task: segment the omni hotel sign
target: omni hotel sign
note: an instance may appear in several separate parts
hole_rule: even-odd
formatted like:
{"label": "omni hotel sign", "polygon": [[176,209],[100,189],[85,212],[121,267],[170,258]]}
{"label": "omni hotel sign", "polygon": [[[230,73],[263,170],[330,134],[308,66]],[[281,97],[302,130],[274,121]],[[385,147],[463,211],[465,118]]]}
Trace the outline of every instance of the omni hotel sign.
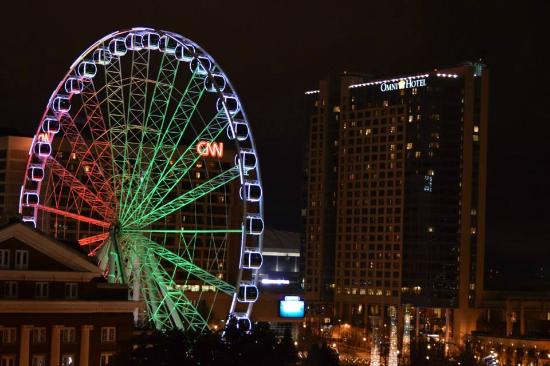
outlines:
{"label": "omni hotel sign", "polygon": [[380,85],[380,90],[383,92],[397,90],[412,88],[421,87],[426,87],[426,78],[421,79],[404,79],[394,82],[385,82]]}

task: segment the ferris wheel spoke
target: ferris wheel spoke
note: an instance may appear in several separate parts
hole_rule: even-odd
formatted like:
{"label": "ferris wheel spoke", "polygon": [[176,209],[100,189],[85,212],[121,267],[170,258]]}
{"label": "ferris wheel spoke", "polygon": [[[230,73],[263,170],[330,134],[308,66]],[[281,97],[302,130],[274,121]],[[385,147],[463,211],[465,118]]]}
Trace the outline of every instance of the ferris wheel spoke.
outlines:
{"label": "ferris wheel spoke", "polygon": [[98,165],[105,179],[105,187],[102,187],[102,193],[108,192],[112,196],[113,189],[111,183],[113,172],[111,171],[112,167],[112,159],[105,121],[93,79],[85,78],[83,81],[83,87],[80,94],[82,99],[82,108],[86,116],[86,121],[85,126],[88,127],[92,139],[89,151],[93,154],[94,160]]}
{"label": "ferris wheel spoke", "polygon": [[125,209],[122,216],[123,221],[129,212],[131,212],[135,205],[144,195],[147,191],[149,183],[155,179],[154,175],[162,175],[169,169],[186,130],[204,93],[204,89],[203,78],[196,73],[193,73],[179,101],[173,114],[167,124],[165,122],[166,115],[162,116],[161,131],[155,147],[151,152],[148,165],[144,173],[140,178],[140,182],[137,188],[133,193],[132,199],[129,205]]}
{"label": "ferris wheel spoke", "polygon": [[109,232],[104,232],[106,233],[103,233],[87,237],[79,239],[78,241],[80,245],[81,246],[85,246],[104,241],[108,238],[110,234]]}
{"label": "ferris wheel spoke", "polygon": [[171,263],[175,266],[194,276],[207,284],[214,286],[217,290],[232,296],[235,292],[235,287],[222,280],[216,276],[187,260],[177,255],[171,251],[159,245],[152,240],[148,240],[147,249],[153,252],[158,257]]}
{"label": "ferris wheel spoke", "polygon": [[187,297],[182,290],[178,288],[176,283],[166,270],[162,266],[159,259],[150,250],[146,257],[148,264],[149,273],[160,290],[162,294],[162,298],[160,303],[159,308],[164,305],[167,308],[168,312],[157,311],[153,314],[153,318],[161,316],[163,314],[169,314],[177,327],[195,330],[202,330],[207,328],[207,322]]}
{"label": "ferris wheel spoke", "polygon": [[83,137],[80,131],[74,122],[73,118],[67,114],[62,117],[61,127],[64,133],[64,137],[68,142],[71,147],[73,156],[71,158],[79,161],[79,166],[87,167],[87,176],[90,183],[96,194],[103,197],[106,202],[113,202],[113,192],[108,183],[109,181],[93,155],[93,151],[90,146]]}
{"label": "ferris wheel spoke", "polygon": [[121,183],[120,190],[121,206],[124,206],[124,199],[131,183],[131,179],[134,175],[133,171],[137,169],[137,155],[139,155],[141,150],[141,144],[138,144],[143,135],[143,122],[145,119],[145,107],[147,98],[150,50],[141,50],[132,52],[132,59],[130,71],[130,82],[128,88],[125,115],[126,124],[122,130],[123,132],[116,141],[112,141],[118,153],[114,156],[115,162],[121,170]]}
{"label": "ferris wheel spoke", "polygon": [[39,204],[35,206],[41,210],[47,212],[62,216],[73,219],[79,221],[106,228],[110,228],[111,224],[107,222],[95,219],[82,215],[62,210],[55,208]]}
{"label": "ferris wheel spoke", "polygon": [[91,209],[101,215],[107,221],[114,219],[114,211],[112,207],[109,207],[105,200],[101,199],[84,184],[72,173],[64,167],[54,158],[50,156],[47,161],[47,163],[52,173],[58,177],[61,185],[70,188],[73,193],[88,204]]}
{"label": "ferris wheel spoke", "polygon": [[154,179],[154,185],[146,196],[142,198],[133,210],[128,213],[132,216],[138,215],[142,212],[145,212],[153,207],[152,203],[157,202],[163,202],[170,192],[172,192],[183,178],[202,156],[196,150],[196,144],[201,140],[214,141],[223,132],[224,128],[227,124],[227,115],[221,110],[203,129],[182,153],[178,157],[159,177]]}
{"label": "ferris wheel spoke", "polygon": [[105,79],[107,108],[108,114],[109,136],[112,160],[111,159],[113,180],[112,178],[113,191],[117,193],[119,198],[123,183],[122,181],[123,169],[116,157],[121,155],[124,156],[124,151],[118,152],[116,148],[122,146],[123,151],[127,131],[124,98],[124,82],[122,76],[120,57],[116,56],[105,67]]}
{"label": "ferris wheel spoke", "polygon": [[239,176],[239,171],[238,167],[232,167],[232,168],[221,173],[207,181],[202,183],[169,202],[161,206],[156,206],[145,215],[136,217],[135,219],[129,222],[123,222],[123,225],[131,227],[138,227],[143,228],[179,210],[187,205],[196,201],[200,198],[227,184]]}
{"label": "ferris wheel spoke", "polygon": [[[122,199],[124,203],[122,217],[125,212],[125,208],[129,206],[129,200],[133,200],[135,197],[136,186],[141,185],[143,176],[142,171],[142,166],[149,163],[145,160],[154,154],[154,146],[158,146],[160,142],[161,134],[174,89],[174,84],[178,71],[179,62],[176,58],[167,56],[163,54],[157,77],[157,81],[154,85],[151,99],[148,110],[146,112],[146,102],[143,103],[142,130],[138,149],[137,149],[134,167],[130,176],[128,186],[125,197]],[[156,142],[151,147],[151,141]]]}

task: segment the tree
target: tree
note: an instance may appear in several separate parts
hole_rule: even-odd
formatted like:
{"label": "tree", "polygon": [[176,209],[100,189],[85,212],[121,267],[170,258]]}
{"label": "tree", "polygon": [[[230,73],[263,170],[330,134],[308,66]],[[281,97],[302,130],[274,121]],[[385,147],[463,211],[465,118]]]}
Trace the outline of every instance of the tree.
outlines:
{"label": "tree", "polygon": [[306,359],[304,365],[311,366],[339,366],[339,359],[338,355],[335,350],[329,347],[326,342],[323,342],[320,347],[318,343],[314,343],[310,348]]}

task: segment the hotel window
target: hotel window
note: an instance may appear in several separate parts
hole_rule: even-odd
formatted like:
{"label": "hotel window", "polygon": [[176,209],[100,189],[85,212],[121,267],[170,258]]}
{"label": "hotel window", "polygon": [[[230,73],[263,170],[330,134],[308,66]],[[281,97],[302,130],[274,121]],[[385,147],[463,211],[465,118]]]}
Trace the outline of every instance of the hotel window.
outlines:
{"label": "hotel window", "polygon": [[100,366],[108,366],[111,362],[114,356],[114,353],[101,353],[100,360]]}
{"label": "hotel window", "polygon": [[31,337],[32,341],[33,344],[37,344],[46,343],[46,328],[44,327],[37,327],[32,329]]}
{"label": "hotel window", "polygon": [[65,298],[68,299],[77,299],[78,297],[78,283],[65,283]]}
{"label": "hotel window", "polygon": [[0,249],[0,269],[5,269],[9,268],[10,260],[9,262],[10,256],[10,250],[8,249]]}
{"label": "hotel window", "polygon": [[2,343],[5,344],[12,344],[16,342],[17,336],[17,328],[15,327],[6,327],[1,330],[2,339]]}
{"label": "hotel window", "polygon": [[16,250],[15,253],[15,268],[18,269],[26,269],[28,268],[29,254],[28,250]]}
{"label": "hotel window", "polygon": [[61,365],[62,366],[74,366],[75,364],[74,359],[74,355],[70,354],[66,354],[62,356]]}
{"label": "hotel window", "polygon": [[33,355],[32,358],[32,366],[46,366],[46,355]]}
{"label": "hotel window", "polygon": [[116,328],[114,327],[102,327],[101,330],[101,341],[102,343],[111,342],[115,342],[116,338]]}
{"label": "hotel window", "polygon": [[35,283],[35,297],[38,298],[48,298],[49,294],[49,283],[45,282],[39,282]]}
{"label": "hotel window", "polygon": [[73,327],[64,327],[62,330],[62,342],[66,344],[69,343],[75,343],[76,339],[76,329]]}
{"label": "hotel window", "polygon": [[4,284],[4,298],[17,298],[18,296],[18,283],[14,281],[6,281]]}
{"label": "hotel window", "polygon": [[16,356],[14,355],[2,355],[0,359],[0,366],[14,366],[16,365],[15,360],[16,360]]}

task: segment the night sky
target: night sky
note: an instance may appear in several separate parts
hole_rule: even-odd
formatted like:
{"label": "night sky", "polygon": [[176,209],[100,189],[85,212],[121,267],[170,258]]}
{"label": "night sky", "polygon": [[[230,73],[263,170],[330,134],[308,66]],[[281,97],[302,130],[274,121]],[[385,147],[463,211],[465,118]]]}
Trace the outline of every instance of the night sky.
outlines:
{"label": "night sky", "polygon": [[521,259],[528,268],[542,265],[550,253],[550,181],[548,172],[550,167],[550,96],[548,4],[524,1],[511,8],[503,1],[332,1],[107,1],[31,1],[19,0],[1,4],[0,15],[3,30],[0,63],[0,128],[17,128],[22,134],[34,131],[49,96],[76,56],[103,35],[122,28],[146,26],[177,32],[197,42],[218,61],[236,88],[251,122],[260,156],[264,186],[267,225],[276,229],[299,230],[303,156],[306,127],[303,92],[317,87],[317,81],[330,73],[354,71],[383,76],[405,74],[456,65],[464,61],[482,60],[489,66],[491,74],[488,185],[487,200],[488,249],[491,266],[511,266],[508,261]]}

